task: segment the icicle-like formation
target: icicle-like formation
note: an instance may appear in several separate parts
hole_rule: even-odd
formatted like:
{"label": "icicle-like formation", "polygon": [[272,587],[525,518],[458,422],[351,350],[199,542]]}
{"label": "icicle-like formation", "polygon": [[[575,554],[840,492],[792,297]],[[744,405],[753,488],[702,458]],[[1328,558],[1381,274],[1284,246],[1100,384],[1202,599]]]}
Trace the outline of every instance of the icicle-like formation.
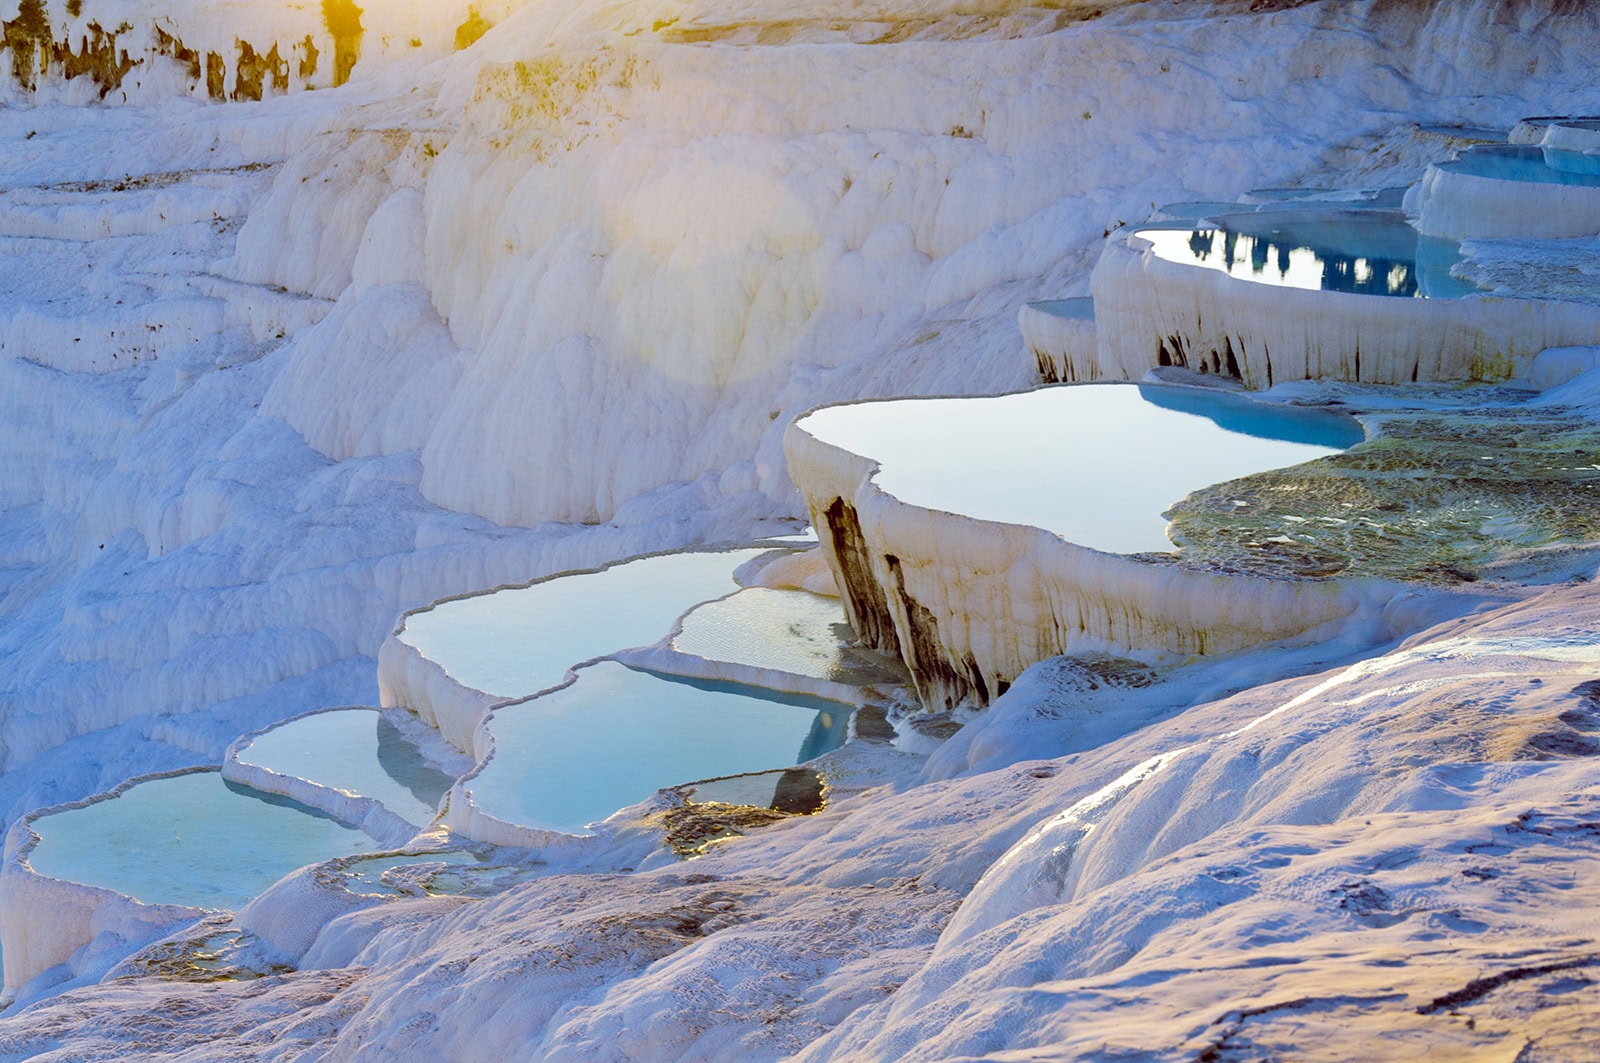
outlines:
{"label": "icicle-like formation", "polygon": [[1137,380],[1154,366],[1173,365],[1236,376],[1253,389],[1302,378],[1384,383],[1448,380],[1504,380],[1523,374],[1531,357],[1546,347],[1600,343],[1600,308],[1555,300],[1478,295],[1459,298],[1403,298],[1297,288],[1241,279],[1221,270],[1169,261],[1156,254],[1149,241],[1133,233],[1109,242],[1092,276],[1098,335],[1098,365],[1083,371],[1110,380]]}
{"label": "icicle-like formation", "polygon": [[1185,654],[1225,653],[1268,641],[1295,639],[1390,597],[1394,587],[1363,580],[1303,582],[1211,573],[1089,549],[1038,528],[989,521],[904,503],[875,484],[876,462],[816,438],[800,422],[785,437],[790,473],[804,496],[855,630],[868,645],[901,655],[926,706],[952,706],[967,698],[987,704],[1030,664],[1058,654],[1107,646],[1169,650]]}

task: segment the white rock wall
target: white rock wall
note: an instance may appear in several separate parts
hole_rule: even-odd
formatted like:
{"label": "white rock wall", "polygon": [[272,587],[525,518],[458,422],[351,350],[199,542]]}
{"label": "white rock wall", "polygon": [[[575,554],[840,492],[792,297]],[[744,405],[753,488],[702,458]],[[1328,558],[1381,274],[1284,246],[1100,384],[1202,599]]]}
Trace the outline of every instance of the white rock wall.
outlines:
{"label": "white rock wall", "polygon": [[1600,235],[1600,187],[1506,180],[1431,166],[1416,191],[1417,227],[1423,234],[1458,239],[1496,239],[1500,238],[1565,239]]}
{"label": "white rock wall", "polygon": [[1037,308],[1033,305],[1026,304],[1018,310],[1018,324],[1026,351],[1032,354],[1041,378],[1047,383],[1066,382],[1087,382],[1099,379],[1098,342],[1094,320],[1059,316]]}
{"label": "white rock wall", "polygon": [[1443,380],[1502,380],[1523,375],[1532,357],[1546,347],[1600,342],[1600,308],[1577,303],[1483,295],[1454,299],[1403,298],[1290,288],[1237,279],[1217,270],[1169,262],[1156,255],[1147,243],[1131,233],[1108,243],[1093,276],[1098,343],[1097,364],[1091,368],[1103,379],[1136,380],[1158,365],[1173,364],[1208,372],[1228,372],[1230,355],[1245,386],[1262,389],[1286,381],[1318,378],[1388,384]]}

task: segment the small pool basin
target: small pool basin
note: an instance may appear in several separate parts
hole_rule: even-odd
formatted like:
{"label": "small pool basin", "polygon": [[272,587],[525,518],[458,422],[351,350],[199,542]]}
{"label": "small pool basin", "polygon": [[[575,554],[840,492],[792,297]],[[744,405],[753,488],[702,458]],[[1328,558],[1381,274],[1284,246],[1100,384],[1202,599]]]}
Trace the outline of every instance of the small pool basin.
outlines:
{"label": "small pool basin", "polygon": [[574,834],[663,788],[696,780],[786,767],[806,761],[844,743],[850,706],[817,698],[787,695],[743,685],[672,678],[606,661],[581,670],[573,685],[497,711],[490,722],[496,752],[482,772],[468,783],[474,805],[503,822]]}
{"label": "small pool basin", "polygon": [[683,619],[681,630],[671,643],[678,652],[706,660],[859,686],[902,683],[908,680],[898,661],[876,651],[857,647],[840,600],[796,590],[750,588],[721,600],[697,607]]}
{"label": "small pool basin", "polygon": [[429,764],[418,747],[411,742],[380,711],[369,709],[344,709],[303,716],[256,737],[236,755],[239,762],[374,799],[408,822],[422,828],[431,822],[440,801],[455,779]]}
{"label": "small pool basin", "polygon": [[115,797],[37,818],[32,825],[40,840],[27,859],[41,875],[114,890],[147,903],[218,909],[237,909],[289,872],[305,865],[374,849],[375,843],[362,832],[295,801],[226,781],[214,770],[143,781]]}
{"label": "small pool basin", "polygon": [[817,439],[880,463],[874,482],[905,503],[981,519],[1044,528],[1071,542],[1114,554],[1171,550],[1164,511],[1198,488],[1336,453],[1365,438],[1359,422],[1341,414],[1268,405],[1242,395],[1211,389],[1142,384],[1069,385],[991,398],[908,399],[830,407],[810,413],[799,426]]}
{"label": "small pool basin", "polygon": [[767,551],[759,548],[720,552],[686,552],[639,559],[594,572],[573,573],[537,583],[447,601],[408,616],[398,638],[437,664],[464,686],[508,699],[523,698],[558,685],[573,666],[620,650],[654,643],[669,633],[676,619],[691,607],[739,589],[732,576],[737,567]]}

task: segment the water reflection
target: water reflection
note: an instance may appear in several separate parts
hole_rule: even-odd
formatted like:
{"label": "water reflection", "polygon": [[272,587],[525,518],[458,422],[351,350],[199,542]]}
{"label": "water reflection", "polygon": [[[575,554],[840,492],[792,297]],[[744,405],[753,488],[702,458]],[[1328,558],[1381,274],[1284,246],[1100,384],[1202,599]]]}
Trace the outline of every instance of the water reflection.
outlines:
{"label": "water reflection", "polygon": [[1072,298],[1039,301],[1028,303],[1031,308],[1048,315],[1065,319],[1087,321],[1094,321],[1093,297],[1076,297]]}
{"label": "water reflection", "polygon": [[397,726],[378,714],[376,728],[376,759],[379,766],[388,777],[405,789],[418,804],[425,808],[436,808],[455,780],[452,776],[436,768],[427,761],[420,749],[405,736]]}
{"label": "water reflection", "polygon": [[1364,438],[1358,421],[1330,412],[1268,408],[1246,397],[1216,391],[1155,385],[1103,384],[1058,387],[1007,396],[960,399],[908,399],[825,407],[798,421],[802,430],[826,442],[880,463],[873,481],[887,493],[911,505],[993,521],[1046,529],[1076,544],[1114,553],[1172,551],[1163,512],[1191,492],[1206,486],[1327,456]]}
{"label": "water reflection", "polygon": [[1449,272],[1462,259],[1456,242],[1420,235],[1400,214],[1368,210],[1296,213],[1292,218],[1281,213],[1231,215],[1205,220],[1191,230],[1142,229],[1136,235],[1152,244],[1156,256],[1170,261],[1220,270],[1238,279],[1300,289],[1407,298],[1458,298],[1478,290]]}
{"label": "water reflection", "polygon": [[497,711],[490,725],[497,746],[494,757],[470,783],[473,801],[491,815],[519,825],[577,833],[619,809],[647,798],[658,789],[691,781],[784,767],[815,757],[845,742],[850,706],[836,702],[718,681],[686,679],[637,670],[609,661],[581,669],[574,685]]}
{"label": "water reflection", "polygon": [[1347,449],[1363,441],[1366,433],[1360,423],[1346,414],[1325,410],[1272,406],[1246,396],[1203,389],[1137,384],[1139,395],[1144,402],[1160,408],[1207,419],[1226,432],[1262,439],[1294,443],[1336,451]]}
{"label": "water reflection", "polygon": [[327,787],[357,793],[377,800],[395,814],[420,828],[433,820],[439,801],[455,779],[429,764],[420,749],[375,709],[346,709],[318,713],[290,721],[254,738],[238,755],[238,761]]}
{"label": "water reflection", "polygon": [[508,698],[525,697],[561,683],[572,665],[626,648],[652,644],[670,631],[674,621],[695,605],[738,590],[732,574],[737,567],[767,551],[757,548],[724,552],[687,552],[637,559],[600,571],[575,573],[529,585],[444,602],[407,618],[398,640],[416,648],[464,686]]}

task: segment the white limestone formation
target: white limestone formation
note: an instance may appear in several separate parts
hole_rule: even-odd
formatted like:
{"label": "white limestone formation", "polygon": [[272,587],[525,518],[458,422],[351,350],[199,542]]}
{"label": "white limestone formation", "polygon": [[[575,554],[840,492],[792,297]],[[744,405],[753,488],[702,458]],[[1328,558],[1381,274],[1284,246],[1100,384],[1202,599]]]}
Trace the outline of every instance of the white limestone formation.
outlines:
{"label": "white limestone formation", "polygon": [[1078,376],[1077,373],[1093,373],[1098,365],[1098,345],[1092,298],[1079,298],[1028,303],[1018,310],[1018,321],[1025,349],[1033,355],[1041,378],[1047,383],[1089,381],[1098,379],[1098,375]]}
{"label": "white limestone formation", "polygon": [[1042,529],[995,522],[905,503],[874,482],[878,466],[872,456],[852,453],[811,433],[803,420],[791,428],[786,441],[791,475],[800,486],[855,629],[868,644],[902,657],[926,706],[952,706],[970,697],[982,705],[1000,695],[1025,669],[1046,657],[1083,650],[1155,648],[1185,655],[1226,653],[1267,642],[1315,639],[1359,617],[1382,627],[1382,607],[1397,591],[1390,585],[1365,580],[1287,581],[1193,570],[1168,561],[1111,554],[1078,545]]}
{"label": "white limestone formation", "polygon": [[1093,275],[1098,344],[1097,364],[1083,370],[1103,380],[1138,380],[1153,366],[1173,365],[1236,376],[1252,389],[1305,378],[1391,384],[1424,381],[1493,381],[1522,376],[1535,353],[1548,347],[1600,343],[1600,307],[1554,299],[1483,294],[1454,298],[1408,298],[1295,288],[1237,278],[1219,270],[1165,260],[1134,232],[1109,240]]}
{"label": "white limestone formation", "polygon": [[[1407,200],[1407,210],[1415,214],[1417,228],[1424,234],[1455,239],[1570,239],[1600,235],[1600,160],[1572,150],[1517,147],[1509,149],[1481,148],[1463,154],[1459,160],[1432,165]],[[1545,141],[1561,127],[1552,126]],[[1561,180],[1564,172],[1576,179]],[[1572,142],[1558,136],[1557,143]]]}
{"label": "white limestone formation", "polygon": [[106,954],[115,959],[207,914],[204,909],[168,904],[148,904],[111,889],[46,876],[34,870],[28,858],[40,840],[32,825],[41,818],[116,798],[124,791],[160,775],[131,780],[113,791],[85,800],[36,811],[16,821],[7,832],[0,872],[0,950],[4,965],[4,992],[9,998],[21,987],[49,971],[60,969],[57,981],[67,981],[104,964]]}
{"label": "white limestone formation", "polygon": [[[657,551],[757,536],[800,514],[781,446],[789,421],[822,402],[1023,388],[1037,372],[1018,352],[1017,306],[1084,287],[1103,238],[1169,201],[1229,199],[1253,187],[1404,184],[1453,142],[1418,125],[1503,126],[1539,109],[1600,110],[1592,69],[1600,8],[1556,0],[1188,5],[937,0],[681,0],[273,5],[222,0],[3,0],[0,81],[0,813],[8,823],[151,772],[222,759],[230,742],[308,709],[376,700],[375,659],[396,615],[446,596]],[[1347,636],[1326,653],[1218,659],[1194,693],[1076,699],[1070,682],[1020,682],[971,728],[927,776],[914,756],[880,748],[824,813],[775,825],[684,864],[651,833],[619,821],[596,849],[508,833],[547,865],[491,896],[353,903],[316,867],[269,889],[243,922],[302,967],[245,985],[185,983],[111,965],[169,924],[148,912],[6,869],[0,935],[16,1004],[0,1016],[0,1056],[69,1059],[298,1057],[483,1060],[618,1055],[644,1060],[899,1059],[1021,1054],[1223,1059],[1242,1047],[1383,1059],[1580,1054],[1593,1046],[1596,887],[1593,595],[1583,582],[1533,596],[1392,650],[1367,643],[1415,622],[1350,591],[1228,584],[904,506],[873,493],[859,461],[805,446],[795,469],[853,508],[862,533],[905,542],[836,589],[884,591],[880,637],[909,637],[957,665],[927,682],[942,701],[981,679],[992,695],[1031,654],[1147,639],[1211,651],[1293,623]],[[1129,328],[1128,376],[1177,334],[1196,366],[1246,341],[1281,371],[1406,380],[1433,367],[1403,337],[1436,330],[1456,350],[1438,369],[1565,379],[1580,363],[1525,357],[1550,343],[1594,343],[1565,313],[1482,299],[1465,325],[1337,310],[1324,328],[1307,293],[1233,293],[1223,277],[1177,282],[1178,306],[1100,304],[1101,343]],[[467,749],[485,705],[443,719],[458,692],[413,660],[385,667]],[[1592,288],[1587,247],[1533,248],[1540,273]],[[1597,416],[1590,373],[1549,393],[1575,417]],[[821,590],[830,580],[800,562],[782,580]]]}

